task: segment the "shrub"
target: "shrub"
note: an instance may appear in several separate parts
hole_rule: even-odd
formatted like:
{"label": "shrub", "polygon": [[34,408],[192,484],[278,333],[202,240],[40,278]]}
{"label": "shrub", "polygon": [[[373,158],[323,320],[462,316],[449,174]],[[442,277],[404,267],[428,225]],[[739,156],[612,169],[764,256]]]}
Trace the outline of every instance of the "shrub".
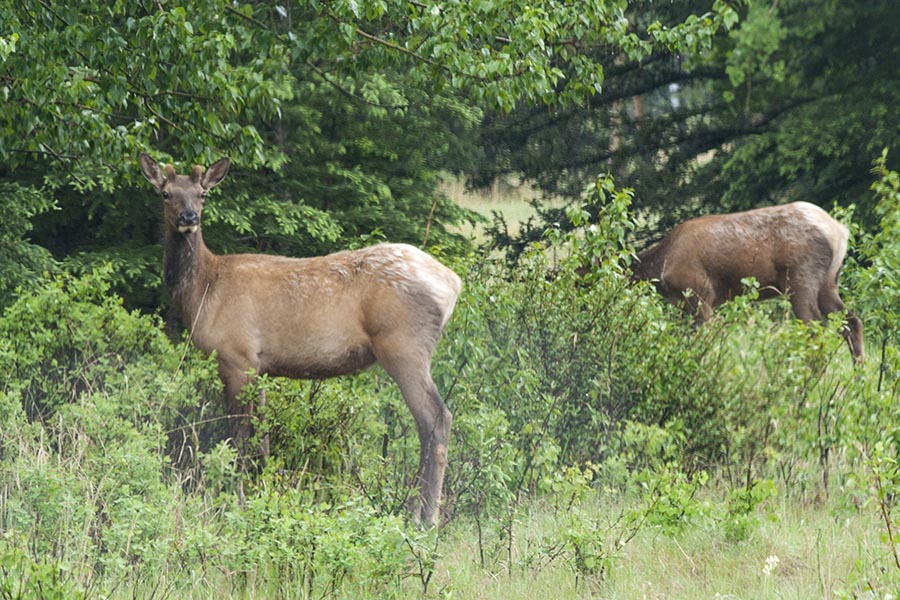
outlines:
{"label": "shrub", "polygon": [[27,552],[20,547],[22,540],[6,534],[0,542],[0,597],[26,600],[30,599],[51,600],[77,600],[88,596],[83,588],[70,579],[68,564],[42,558],[36,560],[31,558]]}
{"label": "shrub", "polygon": [[165,535],[171,525],[172,496],[163,480],[176,446],[170,433],[179,430],[183,417],[193,421],[197,397],[216,389],[208,361],[169,342],[156,318],[124,310],[120,299],[109,294],[103,270],[84,277],[52,279],[23,295],[7,308],[0,323],[0,366],[11,375],[0,392],[3,423],[0,434],[4,460],[0,480],[5,499],[2,518],[8,530],[28,534],[32,551],[38,556],[81,562],[87,578],[94,569],[115,579],[127,576],[130,570],[147,562],[158,565],[166,553]]}

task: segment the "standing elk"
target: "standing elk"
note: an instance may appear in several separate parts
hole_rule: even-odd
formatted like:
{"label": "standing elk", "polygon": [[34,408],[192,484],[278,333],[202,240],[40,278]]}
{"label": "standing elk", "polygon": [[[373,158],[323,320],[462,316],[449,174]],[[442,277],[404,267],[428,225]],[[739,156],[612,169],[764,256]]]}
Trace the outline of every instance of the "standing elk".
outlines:
{"label": "standing elk", "polygon": [[252,428],[239,394],[255,375],[267,374],[305,379],[321,379],[356,372],[378,362],[395,381],[415,421],[420,443],[420,460],[415,482],[420,494],[410,500],[414,519],[427,526],[437,523],[452,417],[429,374],[433,351],[453,311],[462,283],[455,273],[419,249],[405,244],[385,244],[308,259],[254,254],[214,255],[203,242],[200,218],[208,191],[224,180],[231,162],[225,157],[206,169],[196,165],[189,176],[177,175],[172,164],[162,169],[149,155],[140,154],[141,171],[162,197],[164,206],[164,281],[196,344],[202,350],[216,353],[219,375],[224,384],[227,410],[234,420],[234,443],[243,454]]}
{"label": "standing elk", "polygon": [[[634,279],[653,281],[661,294],[673,302],[682,303],[698,324],[709,319],[714,308],[743,292],[742,278],[754,277],[759,284],[761,300],[788,293],[794,314],[803,321],[823,320],[829,314],[843,310],[844,306],[838,292],[838,281],[849,238],[848,229],[817,206],[806,202],[795,202],[789,204],[756,209],[738,213],[702,216],[680,224],[661,241],[640,253],[632,269]],[[843,332],[855,362],[862,363],[864,355],[862,322],[856,315],[849,314]]]}

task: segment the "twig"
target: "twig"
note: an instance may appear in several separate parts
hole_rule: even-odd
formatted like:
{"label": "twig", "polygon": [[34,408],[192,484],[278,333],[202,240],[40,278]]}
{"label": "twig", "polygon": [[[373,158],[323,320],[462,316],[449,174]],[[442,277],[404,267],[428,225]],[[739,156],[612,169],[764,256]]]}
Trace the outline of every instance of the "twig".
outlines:
{"label": "twig", "polygon": [[51,155],[59,162],[64,165],[70,176],[81,185],[86,187],[85,181],[78,176],[68,165],[66,161],[62,156],[45,143],[41,143],[40,145],[45,151]]}
{"label": "twig", "polygon": [[431,66],[439,66],[433,61],[415,52],[397,44],[382,39],[374,35],[368,33],[357,27],[354,32],[359,36],[374,43],[378,44],[390,49],[412,57],[419,61]]}
{"label": "twig", "polygon": [[439,197],[435,195],[429,214],[426,221],[426,227],[421,249],[425,249],[427,245],[428,240],[432,222],[436,207]]}

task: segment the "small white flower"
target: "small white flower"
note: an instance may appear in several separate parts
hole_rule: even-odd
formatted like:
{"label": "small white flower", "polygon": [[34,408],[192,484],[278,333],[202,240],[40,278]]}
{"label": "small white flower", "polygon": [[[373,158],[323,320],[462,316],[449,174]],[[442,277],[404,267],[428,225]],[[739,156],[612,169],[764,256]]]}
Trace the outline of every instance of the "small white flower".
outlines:
{"label": "small white flower", "polygon": [[777,567],[780,561],[779,557],[775,555],[771,555],[766,558],[764,567],[763,568],[763,574],[768,577],[771,576]]}

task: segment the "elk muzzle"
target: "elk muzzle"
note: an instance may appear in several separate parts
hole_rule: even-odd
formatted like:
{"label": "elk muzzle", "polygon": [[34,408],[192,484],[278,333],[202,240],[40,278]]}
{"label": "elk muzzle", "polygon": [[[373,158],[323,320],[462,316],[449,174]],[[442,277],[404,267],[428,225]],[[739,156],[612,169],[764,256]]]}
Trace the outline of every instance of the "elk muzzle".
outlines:
{"label": "elk muzzle", "polygon": [[179,232],[184,233],[192,233],[197,231],[200,222],[199,215],[195,210],[187,209],[178,214],[175,225]]}

